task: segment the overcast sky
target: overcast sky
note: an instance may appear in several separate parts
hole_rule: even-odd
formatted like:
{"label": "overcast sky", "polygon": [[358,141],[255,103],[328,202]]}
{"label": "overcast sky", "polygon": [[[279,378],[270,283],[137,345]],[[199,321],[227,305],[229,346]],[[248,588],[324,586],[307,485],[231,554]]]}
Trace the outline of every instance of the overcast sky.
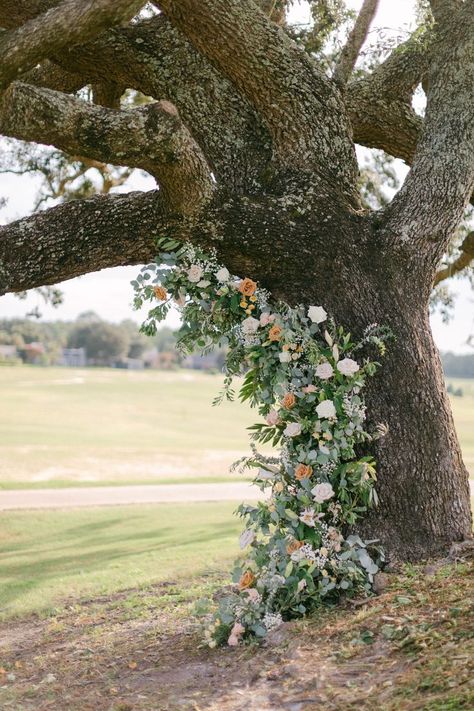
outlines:
{"label": "overcast sky", "polygon": [[[27,301],[21,301],[9,295],[0,298],[0,317],[22,317],[36,305],[40,305],[43,319],[73,319],[84,310],[94,310],[103,318],[113,321],[119,321],[125,318],[140,320],[140,315],[131,309],[132,290],[129,283],[138,271],[138,267],[121,267],[91,274],[65,282],[61,286],[64,293],[64,303],[56,309],[43,305],[36,295],[30,295]],[[455,315],[449,325],[444,325],[439,314],[432,317],[433,330],[438,346],[443,350],[452,350],[458,352],[473,352],[466,344],[467,336],[474,331],[474,298],[466,279],[454,282],[452,291],[457,294]],[[29,213],[38,184],[35,178],[0,175],[0,195],[8,198],[8,207],[0,213],[0,219],[4,223]],[[381,0],[372,31],[374,37],[379,27],[386,34],[401,35],[413,27],[415,0]],[[307,7],[303,1],[292,10],[292,21],[305,23],[308,19]],[[126,189],[151,189],[154,183],[152,179],[137,177]],[[356,0],[351,0],[348,4],[357,10],[361,3]],[[172,315],[169,320],[171,325],[178,325],[177,317]]]}

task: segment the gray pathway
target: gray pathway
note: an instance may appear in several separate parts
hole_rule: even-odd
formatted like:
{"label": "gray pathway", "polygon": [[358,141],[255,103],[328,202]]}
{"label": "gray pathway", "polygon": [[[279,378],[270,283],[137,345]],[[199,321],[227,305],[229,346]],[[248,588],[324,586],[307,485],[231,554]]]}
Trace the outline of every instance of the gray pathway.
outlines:
{"label": "gray pathway", "polygon": [[77,487],[73,488],[0,491],[0,511],[20,509],[44,509],[115,505],[184,502],[240,501],[257,499],[261,493],[257,488],[243,482],[230,483],[159,485],[147,485],[104,487]]}

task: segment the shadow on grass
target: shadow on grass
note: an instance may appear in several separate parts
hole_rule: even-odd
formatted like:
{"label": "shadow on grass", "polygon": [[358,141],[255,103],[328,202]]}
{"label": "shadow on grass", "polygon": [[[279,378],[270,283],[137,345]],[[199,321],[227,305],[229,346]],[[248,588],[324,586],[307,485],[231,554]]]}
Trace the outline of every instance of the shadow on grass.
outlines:
{"label": "shadow on grass", "polygon": [[[0,556],[0,611],[7,612],[10,604],[45,584],[50,586],[56,579],[61,590],[65,579],[71,579],[71,593],[81,586],[81,581],[120,562],[120,569],[124,567],[123,562],[129,560],[132,567],[138,557],[145,556],[144,565],[157,571],[157,577],[162,564],[169,567],[171,559],[175,565],[180,556],[180,551],[187,552],[183,556],[183,570],[186,570],[186,561],[192,560],[193,554],[198,556],[205,553],[208,544],[231,538],[235,535],[235,522],[208,524],[192,532],[191,536],[181,540],[175,536],[176,530],[170,527],[153,529],[132,534],[124,532],[119,535],[104,533],[107,528],[122,520],[116,519],[110,521],[70,528],[63,532],[65,542],[61,545],[52,547],[47,543],[54,539],[54,535],[46,536],[33,548],[26,543],[18,544],[14,552],[15,560],[11,560],[12,551]],[[54,555],[55,552],[65,551],[63,555]]]}

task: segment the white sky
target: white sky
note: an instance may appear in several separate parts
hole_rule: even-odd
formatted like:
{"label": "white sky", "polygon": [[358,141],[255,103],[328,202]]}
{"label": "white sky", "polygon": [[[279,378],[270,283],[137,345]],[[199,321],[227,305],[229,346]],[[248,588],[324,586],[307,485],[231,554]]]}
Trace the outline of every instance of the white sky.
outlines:
{"label": "white sky", "polygon": [[[119,321],[125,318],[140,320],[140,315],[131,309],[132,291],[129,283],[138,271],[138,267],[122,267],[98,272],[64,282],[61,286],[64,293],[64,303],[56,309],[43,305],[36,295],[31,294],[26,301],[20,301],[11,295],[0,297],[0,318],[22,317],[36,305],[40,306],[43,319],[75,319],[82,311],[93,310],[109,321]],[[458,352],[473,352],[466,344],[466,339],[474,330],[474,299],[467,280],[457,280],[451,289],[457,296],[454,319],[446,326],[439,315],[432,316],[432,325],[436,341],[440,349]],[[0,196],[8,197],[8,208],[0,214],[4,223],[29,213],[36,190],[37,182],[33,177],[0,175]],[[382,28],[386,34],[398,34],[398,30],[405,31],[413,24],[415,0],[381,0],[372,31],[375,36],[377,28]],[[292,21],[305,22],[309,19],[306,3],[300,2],[292,10]],[[137,178],[127,189],[149,189],[153,187],[153,179]],[[348,4],[356,10],[360,7],[361,1],[349,0]],[[170,325],[176,326],[178,322],[176,316],[170,316]]]}

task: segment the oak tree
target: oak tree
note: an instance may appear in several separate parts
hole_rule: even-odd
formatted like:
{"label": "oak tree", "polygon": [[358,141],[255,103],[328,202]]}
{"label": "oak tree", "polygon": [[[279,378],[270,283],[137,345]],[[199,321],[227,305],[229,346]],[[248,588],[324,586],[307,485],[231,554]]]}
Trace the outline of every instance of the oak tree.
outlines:
{"label": "oak tree", "polygon": [[[143,0],[1,0],[0,9],[0,135],[52,146],[83,165],[114,165],[126,170],[141,168],[156,179],[155,191],[95,195],[61,204],[0,228],[0,295],[51,284],[106,267],[143,263],[154,258],[156,237],[170,236],[213,248],[232,273],[253,278],[288,303],[321,304],[357,336],[373,321],[389,327],[396,337],[367,397],[372,420],[388,425],[388,433],[377,445],[379,506],[366,521],[362,534],[381,540],[394,558],[412,560],[444,553],[452,543],[471,536],[468,477],[454,428],[440,363],[428,322],[428,304],[433,285],[468,265],[474,253],[473,237],[468,235],[457,258],[445,270],[439,268],[474,191],[474,0],[430,0],[433,24],[405,40],[371,71],[354,71],[377,6],[377,0],[365,0],[342,49],[333,62],[322,62],[318,48],[331,24],[331,6],[344,10],[341,0],[313,1],[315,24],[305,43],[286,23],[286,0],[160,0],[151,16],[142,16]],[[369,210],[361,199],[355,143],[401,159],[412,167],[401,189],[383,210]],[[153,100],[131,108],[119,99],[130,89]],[[413,110],[413,93],[421,85],[427,97],[424,117]]]}

